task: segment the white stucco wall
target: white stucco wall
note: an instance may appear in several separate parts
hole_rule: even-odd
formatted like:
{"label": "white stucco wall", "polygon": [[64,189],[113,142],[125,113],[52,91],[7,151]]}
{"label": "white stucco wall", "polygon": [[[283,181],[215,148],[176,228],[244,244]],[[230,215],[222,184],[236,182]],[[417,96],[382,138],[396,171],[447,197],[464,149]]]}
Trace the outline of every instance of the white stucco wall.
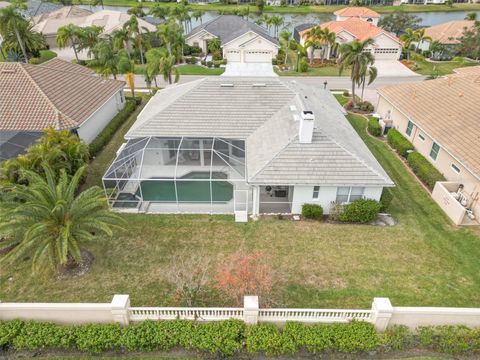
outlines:
{"label": "white stucco wall", "polygon": [[198,45],[202,50],[202,52],[206,54],[208,49],[207,48],[207,41],[216,37],[209,33],[204,31],[201,31],[197,33],[186,39],[186,43],[191,46]]}
{"label": "white stucco wall", "polygon": [[[249,32],[226,44],[223,47],[223,56],[228,59],[228,51],[236,51],[240,52],[239,62],[258,62],[261,60],[270,61],[278,54],[278,47],[274,44],[264,38],[253,32]],[[253,54],[256,52],[263,52],[267,54]]]}
{"label": "white stucco wall", "polygon": [[95,138],[105,127],[111,120],[125,105],[125,99],[122,89],[113,96],[102,106],[77,128],[78,136],[88,144],[92,142]]}
{"label": "white stucco wall", "polygon": [[[373,24],[377,26],[378,24],[379,18],[377,17],[354,17],[361,20],[366,21]],[[353,17],[347,16],[341,16],[337,15],[336,17],[336,21],[344,21],[352,18]]]}
{"label": "white stucco wall", "polygon": [[[313,186],[295,186],[293,191],[292,208],[292,213],[299,214],[301,213],[302,205],[306,203],[321,205],[325,214],[329,214],[330,210],[330,204],[336,200],[337,187],[333,186],[320,186],[320,189],[318,199],[313,199]],[[382,193],[383,187],[365,187],[364,196],[365,198],[379,201]]]}

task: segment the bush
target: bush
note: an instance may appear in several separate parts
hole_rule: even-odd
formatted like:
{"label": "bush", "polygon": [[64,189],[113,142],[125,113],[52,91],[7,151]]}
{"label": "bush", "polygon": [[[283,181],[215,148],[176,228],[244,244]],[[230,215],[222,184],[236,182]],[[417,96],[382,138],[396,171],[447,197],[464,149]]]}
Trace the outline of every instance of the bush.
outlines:
{"label": "bush", "polygon": [[402,351],[409,348],[413,345],[413,337],[408,328],[408,327],[401,325],[396,325],[386,330],[384,337],[384,349],[387,351]]}
{"label": "bush", "polygon": [[207,63],[206,63],[209,69],[210,68],[213,66],[213,61],[207,61]]}
{"label": "bush", "polygon": [[344,207],[345,205],[337,203],[332,203],[330,207],[330,209],[329,218],[334,221],[340,221],[340,217],[344,210]]}
{"label": "bush", "polygon": [[305,58],[301,58],[300,60],[299,67],[299,72],[307,72],[309,67],[307,60]]}
{"label": "bush", "polygon": [[273,58],[272,61],[272,65],[277,65],[278,63],[277,59]]}
{"label": "bush", "polygon": [[222,60],[222,54],[221,50],[217,50],[215,51],[214,51],[212,55],[212,58],[215,62],[215,60],[219,61],[217,60]]}
{"label": "bush", "polygon": [[406,158],[408,155],[409,151],[410,151],[414,149],[413,145],[403,136],[401,134],[398,130],[392,128],[388,131],[387,136],[387,138],[390,145],[402,156]]}
{"label": "bush", "polygon": [[413,171],[426,186],[432,191],[437,181],[445,181],[444,177],[425,157],[418,152],[414,151],[408,155],[407,160],[410,166]]}
{"label": "bush", "polygon": [[190,57],[186,57],[185,59],[185,62],[188,64],[196,64],[198,61],[198,59],[194,56]]}
{"label": "bush", "polygon": [[308,219],[315,219],[317,220],[322,218],[323,216],[323,209],[320,205],[316,204],[303,204],[302,209],[302,216]]}
{"label": "bush", "polygon": [[344,90],[343,95],[345,97],[350,97],[350,95],[349,90]]}
{"label": "bush", "polygon": [[120,126],[126,121],[136,108],[136,101],[132,100],[126,100],[126,104],[124,108],[117,114],[94,140],[89,144],[89,151],[91,157],[95,156],[111,139]]}
{"label": "bush", "polygon": [[382,129],[377,118],[371,117],[370,118],[368,122],[368,132],[373,136],[377,136],[377,137],[381,135]]}
{"label": "bush", "polygon": [[374,108],[374,106],[368,101],[363,101],[358,103],[358,106],[361,111],[368,112],[373,112]]}
{"label": "bush", "polygon": [[77,348],[82,351],[93,353],[101,353],[106,351],[119,349],[122,344],[122,327],[118,324],[85,324],[87,325],[78,326],[75,331],[75,343]]}
{"label": "bush", "polygon": [[31,321],[24,323],[24,324],[13,341],[13,346],[18,350],[34,350],[42,348],[69,349],[75,345],[75,329],[71,326],[61,326],[51,323],[42,323]]}
{"label": "bush", "polygon": [[393,192],[391,188],[383,188],[383,191],[380,200],[381,207],[380,211],[382,212],[386,212],[388,209],[392,200],[393,200]]}
{"label": "bush", "polygon": [[293,354],[296,350],[293,341],[285,341],[288,340],[293,340],[289,337],[283,335],[275,324],[261,324],[260,325],[248,327],[246,333],[246,348],[248,353],[262,353],[268,356],[289,355]]}
{"label": "bush", "polygon": [[340,221],[344,222],[365,223],[369,222],[375,219],[381,208],[380,202],[370,199],[358,199],[349,204],[345,205],[343,211],[340,216]]}

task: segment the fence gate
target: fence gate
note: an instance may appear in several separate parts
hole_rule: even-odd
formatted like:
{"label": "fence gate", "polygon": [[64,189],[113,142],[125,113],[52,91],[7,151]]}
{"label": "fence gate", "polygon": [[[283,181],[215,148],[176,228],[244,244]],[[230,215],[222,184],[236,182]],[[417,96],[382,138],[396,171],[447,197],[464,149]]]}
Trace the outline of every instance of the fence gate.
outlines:
{"label": "fence gate", "polygon": [[234,207],[235,221],[238,222],[247,222],[248,220],[248,190],[235,190],[234,195]]}

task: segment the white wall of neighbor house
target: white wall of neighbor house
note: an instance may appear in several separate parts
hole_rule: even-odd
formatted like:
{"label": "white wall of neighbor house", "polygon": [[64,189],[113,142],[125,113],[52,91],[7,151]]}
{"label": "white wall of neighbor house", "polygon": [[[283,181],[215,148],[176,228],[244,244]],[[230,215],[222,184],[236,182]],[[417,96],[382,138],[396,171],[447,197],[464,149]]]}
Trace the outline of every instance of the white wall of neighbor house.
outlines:
{"label": "white wall of neighbor house", "polygon": [[[336,201],[337,195],[337,186],[319,186],[318,197],[314,198],[314,186],[303,186],[297,185],[293,187],[292,208],[292,213],[296,214],[300,214],[304,204],[319,204],[323,209],[325,214],[329,214],[331,203]],[[376,187],[364,187],[363,197],[365,198],[379,201],[384,187],[378,186]]]}
{"label": "white wall of neighbor house", "polygon": [[114,95],[103,105],[99,108],[85,121],[77,128],[78,136],[88,144],[92,142],[95,138],[108,124],[117,113],[122,110],[125,105],[125,98],[122,89]]}
{"label": "white wall of neighbor house", "polygon": [[[362,16],[360,17],[354,17],[359,19],[370,23],[376,26],[378,25],[379,18],[377,17],[370,17]],[[343,21],[353,18],[350,16],[343,16],[337,15],[336,17],[336,21]]]}
{"label": "white wall of neighbor house", "polygon": [[269,62],[278,54],[278,47],[274,44],[264,38],[253,32],[249,32],[226,44],[223,47],[223,55],[229,62],[244,62],[248,63],[263,62]]}

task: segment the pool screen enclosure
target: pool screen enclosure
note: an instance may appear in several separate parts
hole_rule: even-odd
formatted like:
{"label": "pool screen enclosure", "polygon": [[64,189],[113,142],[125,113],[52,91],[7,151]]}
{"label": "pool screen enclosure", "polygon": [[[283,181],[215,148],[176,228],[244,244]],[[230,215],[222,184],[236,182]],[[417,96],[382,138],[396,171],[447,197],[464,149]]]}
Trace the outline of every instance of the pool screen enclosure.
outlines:
{"label": "pool screen enclosure", "polygon": [[213,137],[209,138],[174,137],[143,137],[128,140],[119,150],[116,158],[103,177],[103,184],[111,207],[116,208],[147,210],[158,212],[195,212],[232,213],[234,209],[234,189],[247,189],[245,181],[245,141]]}

